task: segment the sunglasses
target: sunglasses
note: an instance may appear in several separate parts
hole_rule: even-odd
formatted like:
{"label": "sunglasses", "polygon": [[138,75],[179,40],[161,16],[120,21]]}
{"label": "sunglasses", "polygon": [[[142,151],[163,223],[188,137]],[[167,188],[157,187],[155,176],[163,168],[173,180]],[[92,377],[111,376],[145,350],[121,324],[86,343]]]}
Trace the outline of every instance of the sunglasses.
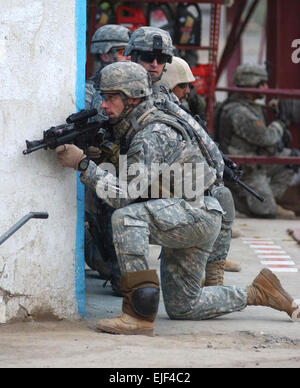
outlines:
{"label": "sunglasses", "polygon": [[163,64],[167,63],[168,59],[168,55],[159,53],[146,52],[142,52],[141,54],[140,52],[139,58],[142,62],[151,63],[155,60],[156,60],[158,64]]}
{"label": "sunglasses", "polygon": [[179,83],[177,86],[182,89],[184,89],[188,87],[189,85],[189,83]]}

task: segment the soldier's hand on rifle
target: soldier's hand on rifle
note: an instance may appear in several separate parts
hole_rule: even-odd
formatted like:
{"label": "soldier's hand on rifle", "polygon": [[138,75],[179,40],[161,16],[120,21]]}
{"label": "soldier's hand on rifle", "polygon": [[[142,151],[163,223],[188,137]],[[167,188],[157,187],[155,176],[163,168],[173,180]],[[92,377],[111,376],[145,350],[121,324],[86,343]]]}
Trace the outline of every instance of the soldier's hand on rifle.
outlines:
{"label": "soldier's hand on rifle", "polygon": [[81,160],[87,157],[81,149],[74,145],[68,144],[64,145],[62,145],[56,148],[57,158],[61,165],[65,167],[73,168],[78,171],[78,165]]}
{"label": "soldier's hand on rifle", "polygon": [[101,152],[100,148],[93,146],[89,146],[87,149],[87,157],[90,159],[99,159],[101,156],[102,150]]}

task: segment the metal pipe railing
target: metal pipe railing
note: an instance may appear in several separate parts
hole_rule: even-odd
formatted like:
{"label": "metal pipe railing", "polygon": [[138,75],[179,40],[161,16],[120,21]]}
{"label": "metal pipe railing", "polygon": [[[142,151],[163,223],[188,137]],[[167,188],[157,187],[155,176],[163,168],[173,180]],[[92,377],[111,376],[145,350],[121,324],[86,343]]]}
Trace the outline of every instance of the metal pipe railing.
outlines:
{"label": "metal pipe railing", "polygon": [[46,212],[31,212],[29,213],[21,219],[12,227],[5,233],[1,236],[0,237],[0,246],[19,229],[32,218],[43,219],[47,219],[49,216],[50,215]]}

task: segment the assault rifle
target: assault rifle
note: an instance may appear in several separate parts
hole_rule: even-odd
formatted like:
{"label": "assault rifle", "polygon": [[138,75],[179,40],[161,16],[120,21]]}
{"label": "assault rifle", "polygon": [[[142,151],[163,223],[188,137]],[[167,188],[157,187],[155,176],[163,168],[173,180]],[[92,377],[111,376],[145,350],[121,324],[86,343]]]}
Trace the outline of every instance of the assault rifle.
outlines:
{"label": "assault rifle", "polygon": [[224,180],[229,182],[232,183],[237,184],[241,186],[252,195],[262,202],[264,202],[265,198],[261,196],[250,187],[240,180],[241,175],[242,177],[242,173],[239,169],[238,171],[238,166],[230,159],[223,155],[223,159],[225,164],[224,171]]}
{"label": "assault rifle", "polygon": [[24,156],[40,149],[48,150],[46,149],[54,149],[60,145],[69,144],[74,144],[85,151],[87,150],[88,146],[102,143],[106,135],[106,131],[102,128],[104,123],[107,119],[103,116],[103,121],[89,121],[89,118],[93,117],[98,114],[97,108],[90,110],[82,110],[78,113],[72,114],[66,119],[66,124],[53,127],[43,132],[43,139],[31,141],[26,140],[26,148],[23,152]]}
{"label": "assault rifle", "polygon": [[[265,199],[256,192],[250,187],[243,182],[241,181],[242,171],[239,170],[237,164],[227,157],[220,151],[223,157],[224,163],[225,164],[223,178],[224,176],[224,180],[230,183],[238,184],[256,198],[262,202],[264,202]],[[194,117],[199,124],[207,131],[206,122],[198,115],[194,116]]]}

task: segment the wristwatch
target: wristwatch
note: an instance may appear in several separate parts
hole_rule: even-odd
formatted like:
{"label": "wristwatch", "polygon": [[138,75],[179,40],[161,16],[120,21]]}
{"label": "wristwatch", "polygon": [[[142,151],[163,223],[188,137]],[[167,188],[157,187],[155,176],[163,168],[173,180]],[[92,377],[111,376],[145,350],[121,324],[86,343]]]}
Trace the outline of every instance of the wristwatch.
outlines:
{"label": "wristwatch", "polygon": [[90,160],[87,157],[83,159],[79,162],[78,167],[78,171],[86,171],[89,165]]}

